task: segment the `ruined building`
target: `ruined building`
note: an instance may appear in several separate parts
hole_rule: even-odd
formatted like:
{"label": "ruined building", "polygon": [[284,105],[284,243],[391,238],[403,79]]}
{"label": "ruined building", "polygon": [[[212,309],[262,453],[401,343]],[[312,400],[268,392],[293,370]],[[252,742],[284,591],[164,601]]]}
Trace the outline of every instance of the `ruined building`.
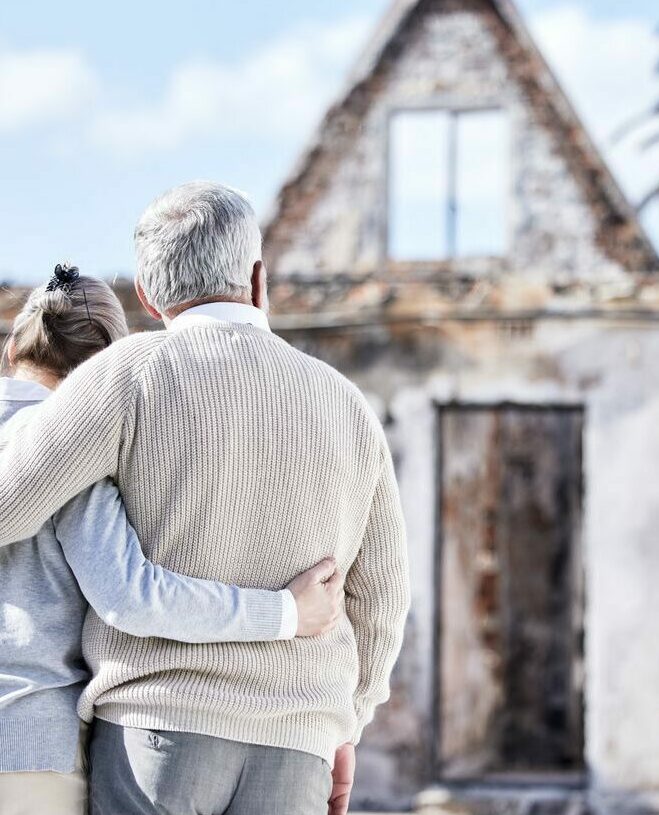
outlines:
{"label": "ruined building", "polygon": [[408,527],[413,605],[389,703],[380,709],[360,748],[355,805],[437,812],[520,815],[659,812],[659,260],[640,225],[509,0],[398,0],[381,23],[341,100],[328,111],[313,142],[280,193],[265,233],[274,329],[292,343],[336,366],[365,391],[385,424],[394,454]]}
{"label": "ruined building", "polygon": [[[385,17],[355,71],[348,91],[326,114],[315,139],[281,190],[265,233],[275,326],[290,342],[338,367],[367,393],[386,424],[398,471],[409,536],[414,603],[390,701],[367,731],[361,748],[355,801],[374,806],[443,804],[442,812],[581,812],[586,801],[594,812],[659,812],[659,381],[659,260],[646,235],[510,2],[502,0],[399,0]],[[437,793],[416,795],[437,784]]]}

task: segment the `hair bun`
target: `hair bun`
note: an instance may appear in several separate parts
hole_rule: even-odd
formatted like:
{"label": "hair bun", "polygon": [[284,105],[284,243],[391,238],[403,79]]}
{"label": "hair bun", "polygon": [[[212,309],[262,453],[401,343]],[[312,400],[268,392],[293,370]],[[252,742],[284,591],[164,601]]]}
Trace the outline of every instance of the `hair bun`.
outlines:
{"label": "hair bun", "polygon": [[67,293],[69,293],[72,285],[79,279],[79,267],[71,266],[67,264],[57,264],[51,278],[46,286],[46,292],[53,292],[62,289]]}

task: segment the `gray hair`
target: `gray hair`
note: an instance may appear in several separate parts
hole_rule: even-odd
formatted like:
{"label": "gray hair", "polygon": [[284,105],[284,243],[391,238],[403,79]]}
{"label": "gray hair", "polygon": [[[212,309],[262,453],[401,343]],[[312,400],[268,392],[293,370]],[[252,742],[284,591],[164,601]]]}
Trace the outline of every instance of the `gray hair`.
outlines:
{"label": "gray hair", "polygon": [[171,189],[156,199],[142,214],[135,231],[137,262],[137,278],[150,304],[163,314],[178,305],[214,297],[240,299],[251,293],[251,278],[254,264],[261,259],[262,238],[254,210],[245,196],[236,190],[211,182],[197,181]]}
{"label": "gray hair", "polygon": [[[13,344],[13,365],[26,364],[63,378],[79,365],[117,340],[127,336],[129,332],[124,312],[119,300],[107,283],[96,278],[81,275],[70,285],[51,291],[44,285],[32,291],[20,313],[16,316],[9,339]],[[7,366],[7,350],[5,349],[3,367]]]}

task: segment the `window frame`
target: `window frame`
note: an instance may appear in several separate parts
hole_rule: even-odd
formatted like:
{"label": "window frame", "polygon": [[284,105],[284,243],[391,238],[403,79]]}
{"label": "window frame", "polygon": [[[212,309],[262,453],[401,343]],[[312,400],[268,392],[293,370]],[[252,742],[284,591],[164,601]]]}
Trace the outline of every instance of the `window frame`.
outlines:
{"label": "window frame", "polygon": [[[386,111],[384,119],[385,134],[384,143],[384,166],[382,243],[381,260],[390,268],[411,268],[420,269],[453,267],[457,264],[468,266],[474,263],[478,265],[483,261],[491,261],[503,267],[511,252],[513,232],[511,224],[514,184],[516,173],[513,148],[515,132],[513,116],[509,105],[499,100],[492,99],[470,102],[443,99],[435,101],[431,100],[416,104],[407,102],[390,106]],[[457,216],[456,182],[457,172],[455,161],[449,163],[448,174],[451,184],[447,198],[446,222],[448,251],[445,256],[429,259],[395,259],[390,255],[392,175],[391,169],[392,153],[392,122],[397,115],[404,113],[432,112],[447,113],[450,118],[449,156],[455,155],[456,145],[457,119],[462,114],[489,112],[499,112],[506,116],[509,134],[507,152],[508,177],[504,191],[506,211],[504,217],[504,234],[505,250],[501,255],[456,254],[457,234],[456,230]]]}

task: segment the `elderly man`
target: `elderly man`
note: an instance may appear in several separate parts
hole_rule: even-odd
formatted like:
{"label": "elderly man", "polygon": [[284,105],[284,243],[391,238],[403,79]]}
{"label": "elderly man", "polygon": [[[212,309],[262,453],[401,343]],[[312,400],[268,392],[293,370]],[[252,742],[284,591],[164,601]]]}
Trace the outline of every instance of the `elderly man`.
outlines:
{"label": "elderly man", "polygon": [[136,229],[138,295],[148,313],[164,321],[167,330],[131,335],[92,359],[71,375],[25,430],[18,432],[0,460],[0,543],[27,537],[70,498],[106,475],[115,478],[148,557],[172,570],[249,587],[280,589],[299,573],[331,553],[345,575],[345,611],[336,627],[320,637],[269,642],[191,645],[157,639],[143,640],[118,632],[91,614],[84,631],[84,652],[94,675],[82,699],[83,711],[97,716],[92,743],[92,811],[98,815],[208,812],[235,815],[307,815],[347,811],[355,745],[378,704],[387,698],[390,672],[401,644],[409,594],[404,526],[391,458],[381,425],[356,387],[329,366],[291,347],[269,330],[265,270],[261,257],[261,236],[252,207],[240,193],[212,183],[191,183],[167,192],[145,211]]}

